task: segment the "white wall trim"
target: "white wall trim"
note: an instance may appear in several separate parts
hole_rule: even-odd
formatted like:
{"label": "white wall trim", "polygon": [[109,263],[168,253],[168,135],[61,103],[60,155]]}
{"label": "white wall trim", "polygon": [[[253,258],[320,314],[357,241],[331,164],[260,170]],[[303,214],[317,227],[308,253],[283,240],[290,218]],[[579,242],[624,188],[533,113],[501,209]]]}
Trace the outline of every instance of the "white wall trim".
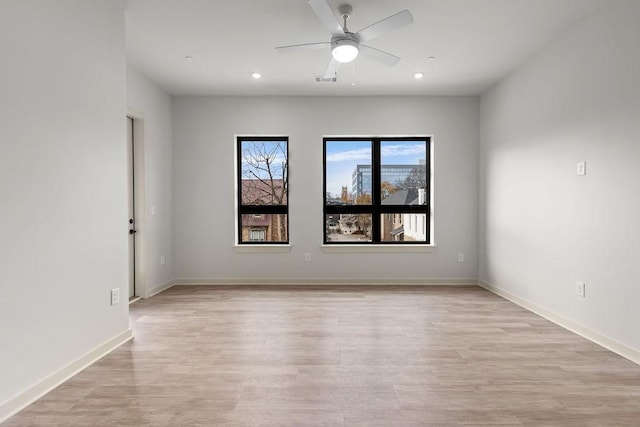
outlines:
{"label": "white wall trim", "polygon": [[129,328],[105,342],[99,345],[92,350],[55,372],[46,377],[39,382],[25,390],[16,396],[0,404],[0,424],[35,401],[60,385],[78,373],[94,363],[120,346],[133,338],[132,330]]}
{"label": "white wall trim", "polygon": [[635,363],[640,365],[640,351],[620,343],[595,331],[561,315],[546,309],[532,302],[494,285],[486,281],[479,279],[478,285],[489,291],[506,299],[562,327],[583,337]]}
{"label": "white wall trim", "polygon": [[414,278],[351,278],[347,279],[343,278],[214,278],[195,279],[178,279],[173,282],[174,285],[284,285],[385,285],[389,286],[396,285],[414,285],[421,286],[425,285],[436,286],[473,286],[477,285],[477,279],[436,279]]}
{"label": "white wall trim", "polygon": [[237,244],[233,246],[236,253],[290,253],[292,249],[292,246],[287,244],[285,245],[263,244],[245,245]]}
{"label": "white wall trim", "polygon": [[172,281],[167,281],[169,282],[162,283],[154,286],[150,289],[148,290],[147,295],[145,298],[150,298],[174,286],[176,282]]}
{"label": "white wall trim", "polygon": [[433,245],[411,244],[388,244],[390,245],[382,244],[377,245],[375,244],[333,244],[335,245],[327,244],[325,245],[321,245],[320,248],[323,253],[422,253],[431,253],[436,252],[437,246]]}

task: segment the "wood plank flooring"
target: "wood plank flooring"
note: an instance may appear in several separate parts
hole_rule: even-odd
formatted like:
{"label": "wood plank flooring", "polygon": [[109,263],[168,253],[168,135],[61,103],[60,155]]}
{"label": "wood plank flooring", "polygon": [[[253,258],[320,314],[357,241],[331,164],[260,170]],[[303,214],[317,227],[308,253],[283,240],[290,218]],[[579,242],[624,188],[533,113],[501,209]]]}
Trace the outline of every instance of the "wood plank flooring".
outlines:
{"label": "wood plank flooring", "polygon": [[5,426],[192,426],[281,425],[377,426],[422,425],[640,426],[640,367],[499,297],[477,287],[335,286],[331,287],[251,286],[240,287],[180,286],[131,305],[131,321],[135,338],[7,421]]}

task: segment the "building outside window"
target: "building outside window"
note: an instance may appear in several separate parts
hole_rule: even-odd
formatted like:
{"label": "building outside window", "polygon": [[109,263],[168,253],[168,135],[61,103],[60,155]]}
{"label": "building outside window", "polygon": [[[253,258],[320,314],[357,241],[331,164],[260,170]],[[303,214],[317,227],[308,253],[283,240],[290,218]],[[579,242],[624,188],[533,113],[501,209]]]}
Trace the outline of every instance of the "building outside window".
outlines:
{"label": "building outside window", "polygon": [[288,227],[288,137],[262,137],[242,136],[237,138],[237,210],[238,214],[237,243],[242,244],[285,244],[289,242]]}
{"label": "building outside window", "polygon": [[377,244],[396,243],[409,244],[413,243],[430,244],[429,220],[430,212],[430,137],[366,138],[346,138],[334,137],[324,139],[324,215],[325,221],[324,244]]}
{"label": "building outside window", "polygon": [[[402,183],[412,171],[424,165],[424,159],[418,159],[423,163],[419,164],[395,165],[381,165],[381,181],[391,183]],[[352,196],[354,200],[359,196],[366,193],[371,187],[371,166],[367,165],[357,164],[352,176]]]}

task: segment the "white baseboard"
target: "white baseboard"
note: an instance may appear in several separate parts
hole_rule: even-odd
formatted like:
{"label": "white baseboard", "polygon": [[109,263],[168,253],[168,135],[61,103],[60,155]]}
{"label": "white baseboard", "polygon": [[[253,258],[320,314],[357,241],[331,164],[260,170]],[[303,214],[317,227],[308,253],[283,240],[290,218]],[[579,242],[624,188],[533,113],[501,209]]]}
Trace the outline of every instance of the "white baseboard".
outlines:
{"label": "white baseboard", "polygon": [[478,280],[478,285],[530,311],[535,313],[548,320],[593,342],[635,363],[640,365],[640,351],[620,343],[578,323],[571,320],[563,316],[548,310],[530,301],[520,297],[483,280]]}
{"label": "white baseboard", "polygon": [[204,279],[178,279],[173,281],[173,285],[308,285],[312,286],[323,285],[382,285],[386,286],[401,285],[415,285],[422,286],[426,285],[437,286],[473,286],[477,285],[477,279],[440,279],[406,278],[402,279],[394,278],[351,278],[347,279],[343,278],[338,279],[334,278],[208,278]]}
{"label": "white baseboard", "polygon": [[47,393],[60,385],[81,371],[120,346],[133,338],[132,329],[127,329],[109,340],[101,344],[92,350],[42,380],[16,396],[0,404],[0,423],[5,421]]}
{"label": "white baseboard", "polygon": [[143,298],[149,298],[162,292],[174,286],[175,282],[173,281],[169,281],[155,286],[150,289],[146,292],[146,296]]}

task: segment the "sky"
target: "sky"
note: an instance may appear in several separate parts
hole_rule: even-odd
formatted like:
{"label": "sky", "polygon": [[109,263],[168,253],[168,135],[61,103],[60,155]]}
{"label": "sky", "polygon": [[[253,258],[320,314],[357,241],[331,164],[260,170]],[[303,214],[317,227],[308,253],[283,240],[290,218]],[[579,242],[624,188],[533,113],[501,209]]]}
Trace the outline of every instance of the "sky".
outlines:
{"label": "sky", "polygon": [[[342,186],[347,186],[350,193],[352,190],[352,174],[358,164],[371,164],[371,141],[328,141],[326,147],[326,187],[328,192],[340,197]],[[426,159],[425,141],[396,141],[382,141],[381,150],[381,156],[382,164],[418,164],[420,159]]]}
{"label": "sky", "polygon": [[[272,166],[272,177],[282,179],[282,166],[285,162],[287,149],[285,141],[243,141],[242,146],[242,165],[243,179],[252,178],[247,172],[252,171],[259,177],[264,179],[269,178],[268,173],[260,169],[267,167],[263,160],[267,157],[271,158]],[[255,160],[257,168],[248,165],[247,159]]]}

